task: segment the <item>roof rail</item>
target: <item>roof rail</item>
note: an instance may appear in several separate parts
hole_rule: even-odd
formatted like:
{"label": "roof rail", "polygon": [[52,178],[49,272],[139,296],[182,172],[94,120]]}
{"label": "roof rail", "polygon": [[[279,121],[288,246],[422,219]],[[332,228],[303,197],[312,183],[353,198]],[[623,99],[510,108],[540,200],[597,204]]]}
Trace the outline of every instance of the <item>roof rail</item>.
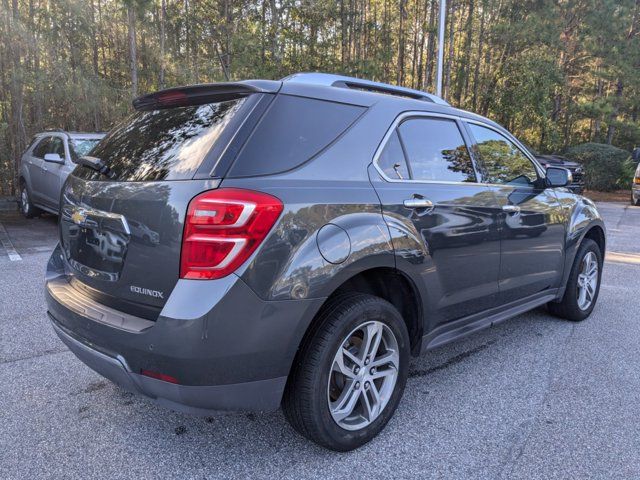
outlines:
{"label": "roof rail", "polygon": [[66,130],[59,128],[47,128],[49,129],[45,129],[41,132],[39,133],[58,133],[63,134],[68,138],[70,138],[69,134]]}
{"label": "roof rail", "polygon": [[326,86],[330,86],[363,90],[400,96],[427,101],[442,105],[448,105],[450,104],[438,96],[421,91],[363,79],[333,74],[310,72],[302,72],[290,75],[282,79],[283,82],[292,82]]}

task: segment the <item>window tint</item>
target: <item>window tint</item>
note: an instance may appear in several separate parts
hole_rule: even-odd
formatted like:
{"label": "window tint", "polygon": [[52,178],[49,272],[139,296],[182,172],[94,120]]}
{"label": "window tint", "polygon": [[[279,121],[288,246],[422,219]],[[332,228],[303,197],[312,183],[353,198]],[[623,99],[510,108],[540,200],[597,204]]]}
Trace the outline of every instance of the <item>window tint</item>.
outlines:
{"label": "window tint", "polygon": [[49,143],[51,137],[43,137],[33,151],[33,156],[37,157],[38,158],[44,158],[45,153],[48,153]]}
{"label": "window tint", "polygon": [[451,120],[435,118],[415,118],[403,122],[398,129],[406,151],[413,179],[417,180],[436,181],[475,182],[476,180],[472,162],[464,141],[455,121]]}
{"label": "window tint", "polygon": [[[114,179],[122,181],[143,181],[184,179],[191,178],[211,148],[231,119],[240,109],[246,99],[238,99],[224,102],[147,111],[138,111],[118,126],[91,151],[91,155],[99,158],[110,168]],[[79,177],[95,180],[105,180],[104,176],[87,168],[81,168],[76,173]]]}
{"label": "window tint", "polygon": [[378,159],[377,164],[387,177],[393,179],[409,179],[410,177],[404,153],[396,131],[394,131],[387,142]]}
{"label": "window tint", "polygon": [[65,159],[64,144],[63,140],[59,137],[51,137],[48,148],[46,153],[55,153],[59,154],[61,158]]}
{"label": "window tint", "polygon": [[79,139],[77,138],[72,140],[69,144],[70,155],[73,159],[77,159],[78,157],[86,155],[99,143],[100,139]]}
{"label": "window tint", "polygon": [[533,164],[518,147],[501,134],[491,129],[470,123],[469,127],[476,141],[478,151],[484,167],[487,183],[503,184],[532,185],[539,177]]}
{"label": "window tint", "polygon": [[363,111],[363,107],[307,98],[284,95],[278,95],[243,148],[229,172],[229,176],[236,177],[274,174],[293,169],[303,164],[330,144],[352,124]]}

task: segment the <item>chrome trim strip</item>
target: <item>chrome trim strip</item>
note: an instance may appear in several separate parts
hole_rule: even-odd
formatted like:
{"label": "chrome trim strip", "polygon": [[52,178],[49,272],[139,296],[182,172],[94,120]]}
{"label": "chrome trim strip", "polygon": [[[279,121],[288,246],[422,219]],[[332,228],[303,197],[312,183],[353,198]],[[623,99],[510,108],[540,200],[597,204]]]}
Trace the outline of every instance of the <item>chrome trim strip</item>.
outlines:
{"label": "chrome trim strip", "polygon": [[[494,187],[509,187],[509,184],[498,184],[479,182],[463,182],[430,180],[394,179],[387,176],[378,165],[378,160],[390,137],[402,121],[410,117],[431,117],[444,118],[462,122],[473,123],[490,129],[504,136],[509,140],[513,142],[533,164],[538,173],[541,178],[546,178],[544,171],[537,161],[519,141],[506,130],[497,128],[485,122],[477,120],[449,114],[438,113],[419,111],[408,111],[398,115],[386,133],[376,151],[373,158],[372,163],[374,167],[385,181],[392,183],[440,184],[451,185],[470,185]],[[472,162],[478,179],[478,170],[472,155]]]}

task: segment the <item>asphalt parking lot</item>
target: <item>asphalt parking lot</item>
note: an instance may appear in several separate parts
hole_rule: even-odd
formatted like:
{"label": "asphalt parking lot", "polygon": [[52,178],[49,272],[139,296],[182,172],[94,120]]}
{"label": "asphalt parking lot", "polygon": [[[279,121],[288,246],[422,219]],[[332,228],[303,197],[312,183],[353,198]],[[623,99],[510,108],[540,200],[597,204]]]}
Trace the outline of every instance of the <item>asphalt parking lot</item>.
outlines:
{"label": "asphalt parking lot", "polygon": [[[113,385],[79,362],[56,337],[46,318],[43,294],[43,271],[50,252],[56,244],[56,220],[52,215],[26,221],[14,213],[0,213],[0,239],[4,229],[7,240],[0,243],[0,478],[49,478],[389,478],[640,478],[640,208],[622,204],[599,204],[608,226],[609,245],[599,302],[591,318],[577,325],[553,318],[541,308],[464,340],[438,349],[414,360],[404,398],[393,420],[377,439],[355,452],[343,454],[330,453],[302,439],[286,423],[282,414],[238,414],[201,418],[164,410]],[[20,259],[10,259],[11,244]]]}

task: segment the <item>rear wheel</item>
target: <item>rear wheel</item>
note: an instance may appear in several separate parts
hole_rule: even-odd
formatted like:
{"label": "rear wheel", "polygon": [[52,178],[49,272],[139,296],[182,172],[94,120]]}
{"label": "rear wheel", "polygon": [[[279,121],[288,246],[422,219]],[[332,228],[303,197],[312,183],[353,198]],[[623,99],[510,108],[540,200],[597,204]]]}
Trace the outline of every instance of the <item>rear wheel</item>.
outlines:
{"label": "rear wheel", "polygon": [[399,312],[388,302],[375,296],[363,294],[349,294],[335,299],[322,309],[315,332],[305,342],[292,370],[283,401],[283,410],[288,420],[297,431],[309,439],[329,449],[340,451],[352,450],[368,442],[383,429],[396,410],[406,384],[409,355],[409,341],[406,326]]}
{"label": "rear wheel", "polygon": [[635,206],[640,206],[640,197],[636,200],[633,193],[631,195],[631,204]]}
{"label": "rear wheel", "polygon": [[20,202],[20,208],[23,214],[27,218],[32,218],[38,216],[42,212],[38,208],[33,205],[26,183],[21,181]]}
{"label": "rear wheel", "polygon": [[581,321],[588,317],[594,309],[599,293],[602,265],[602,254],[596,242],[590,239],[584,239],[578,250],[567,284],[563,299],[559,302],[553,302],[548,304],[550,312],[555,315],[573,321]]}

